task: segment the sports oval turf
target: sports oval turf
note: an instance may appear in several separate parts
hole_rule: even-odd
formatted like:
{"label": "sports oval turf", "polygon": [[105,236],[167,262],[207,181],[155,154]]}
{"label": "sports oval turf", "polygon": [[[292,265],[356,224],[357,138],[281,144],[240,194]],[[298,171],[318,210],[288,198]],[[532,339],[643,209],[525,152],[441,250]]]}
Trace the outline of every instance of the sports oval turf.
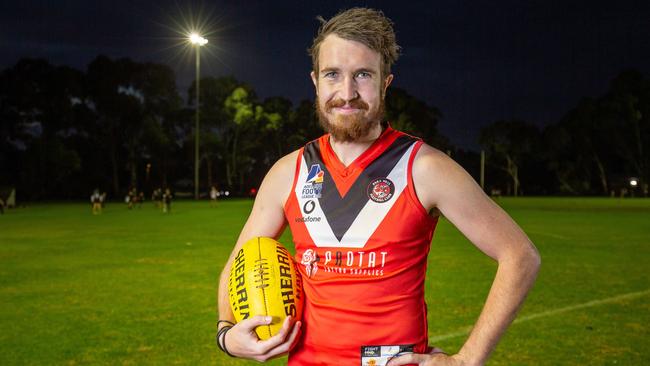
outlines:
{"label": "sports oval turf", "polygon": [[[38,204],[11,210],[0,218],[0,365],[116,365],[168,365],[254,365],[258,362],[229,359],[214,346],[216,318],[216,283],[221,270],[253,203],[249,200],[229,200],[210,208],[209,202],[175,201],[170,214],[164,214],[150,203],[129,211],[124,204],[110,202],[102,215],[92,216],[89,204]],[[650,337],[650,199],[505,198],[498,200],[530,236],[540,250],[543,262],[538,281],[517,319],[495,351],[488,365],[650,365],[647,341]],[[425,292],[429,311],[429,335],[436,345],[451,353],[458,350],[480,310],[497,266],[475,248],[445,220],[441,220],[433,240]],[[290,234],[286,233],[279,240],[291,248]],[[268,362],[272,365],[286,364],[286,358]]]}

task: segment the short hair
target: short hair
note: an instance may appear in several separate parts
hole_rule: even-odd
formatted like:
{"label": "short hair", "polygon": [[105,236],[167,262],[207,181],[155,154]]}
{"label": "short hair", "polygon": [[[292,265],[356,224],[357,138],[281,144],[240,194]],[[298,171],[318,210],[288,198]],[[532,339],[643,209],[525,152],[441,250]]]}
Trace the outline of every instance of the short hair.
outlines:
{"label": "short hair", "polygon": [[308,51],[312,58],[312,64],[314,73],[318,76],[319,68],[319,55],[320,45],[328,35],[334,34],[341,38],[358,42],[379,53],[381,57],[381,73],[383,77],[389,74],[391,67],[397,60],[399,56],[400,46],[396,44],[396,39],[392,21],[384,15],[382,11],[366,8],[356,7],[340,12],[332,18],[326,21],[323,17],[319,16],[317,18],[321,23],[321,25],[311,47]]}

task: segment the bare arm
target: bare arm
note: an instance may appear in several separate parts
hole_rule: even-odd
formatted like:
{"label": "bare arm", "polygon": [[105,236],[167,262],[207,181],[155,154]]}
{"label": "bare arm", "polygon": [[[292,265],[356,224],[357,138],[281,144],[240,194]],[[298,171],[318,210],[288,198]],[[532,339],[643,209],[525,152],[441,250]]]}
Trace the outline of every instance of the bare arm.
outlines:
{"label": "bare arm", "polygon": [[481,190],[471,176],[446,155],[428,146],[424,145],[417,155],[413,170],[414,182],[418,197],[427,210],[437,210],[453,223],[470,241],[484,253],[498,262],[498,269],[491,288],[481,313],[467,340],[457,355],[450,356],[440,355],[411,355],[397,358],[390,365],[417,363],[421,365],[483,365],[501,337],[514,318],[535,280],[540,264],[540,257],[531,241],[515,222]]}
{"label": "bare arm", "polygon": [[[254,237],[261,236],[276,238],[280,236],[285,226],[285,221],[283,208],[290,191],[298,152],[294,152],[279,160],[267,174],[261,185],[250,215],[240,234],[238,239],[220,276],[218,291],[218,303],[219,319],[234,322],[234,316],[230,307],[228,291],[228,279],[232,263],[236,254],[246,241]],[[279,356],[287,352],[297,336],[300,326],[299,322],[293,325],[290,318],[286,320],[280,332],[275,336],[265,341],[260,341],[255,334],[255,328],[260,325],[267,324],[271,320],[261,316],[257,316],[240,322],[236,326],[229,330],[224,341],[229,352],[236,356],[262,361]]]}

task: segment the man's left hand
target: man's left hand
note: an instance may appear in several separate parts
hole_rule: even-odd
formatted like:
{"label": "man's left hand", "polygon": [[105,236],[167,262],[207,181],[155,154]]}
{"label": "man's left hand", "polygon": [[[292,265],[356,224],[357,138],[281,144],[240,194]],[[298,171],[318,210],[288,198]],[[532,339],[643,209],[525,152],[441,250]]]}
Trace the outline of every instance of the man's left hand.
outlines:
{"label": "man's left hand", "polygon": [[388,362],[386,366],[412,365],[425,366],[464,366],[469,365],[457,355],[452,355],[450,356],[442,353],[432,354],[423,354],[413,353],[399,356],[392,359]]}

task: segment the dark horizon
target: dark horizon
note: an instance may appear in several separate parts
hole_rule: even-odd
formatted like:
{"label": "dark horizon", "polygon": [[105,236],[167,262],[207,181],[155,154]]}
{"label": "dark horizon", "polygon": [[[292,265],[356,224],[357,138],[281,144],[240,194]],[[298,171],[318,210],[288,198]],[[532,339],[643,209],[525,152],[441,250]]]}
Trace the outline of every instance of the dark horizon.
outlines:
{"label": "dark horizon", "polygon": [[330,2],[326,5],[287,1],[272,3],[254,1],[241,5],[192,2],[181,4],[175,1],[115,1],[93,3],[74,1],[53,5],[39,0],[8,4],[0,16],[0,69],[6,69],[23,57],[44,58],[56,65],[66,65],[83,70],[98,55],[168,64],[175,70],[179,91],[184,94],[194,78],[193,51],[184,44],[182,25],[189,24],[200,18],[210,32],[206,37],[211,41],[202,53],[202,76],[232,76],[253,86],[260,97],[284,96],[296,103],[302,99],[313,99],[313,87],[308,76],[311,66],[306,51],[318,26],[316,16],[332,17],[339,9],[360,5],[378,8],[394,21],[402,55],[393,69],[395,76],[394,84],[443,112],[439,128],[457,147],[476,150],[479,128],[497,120],[517,118],[542,126],[557,122],[584,97],[597,97],[606,91],[609,82],[623,70],[636,69],[647,75],[650,71],[650,39],[647,35],[650,7],[646,1],[622,1],[612,5],[603,1],[536,5],[507,1],[496,4],[466,4],[453,1],[440,2],[434,6],[425,2],[396,3],[383,1],[366,1],[361,4],[347,1]]}

